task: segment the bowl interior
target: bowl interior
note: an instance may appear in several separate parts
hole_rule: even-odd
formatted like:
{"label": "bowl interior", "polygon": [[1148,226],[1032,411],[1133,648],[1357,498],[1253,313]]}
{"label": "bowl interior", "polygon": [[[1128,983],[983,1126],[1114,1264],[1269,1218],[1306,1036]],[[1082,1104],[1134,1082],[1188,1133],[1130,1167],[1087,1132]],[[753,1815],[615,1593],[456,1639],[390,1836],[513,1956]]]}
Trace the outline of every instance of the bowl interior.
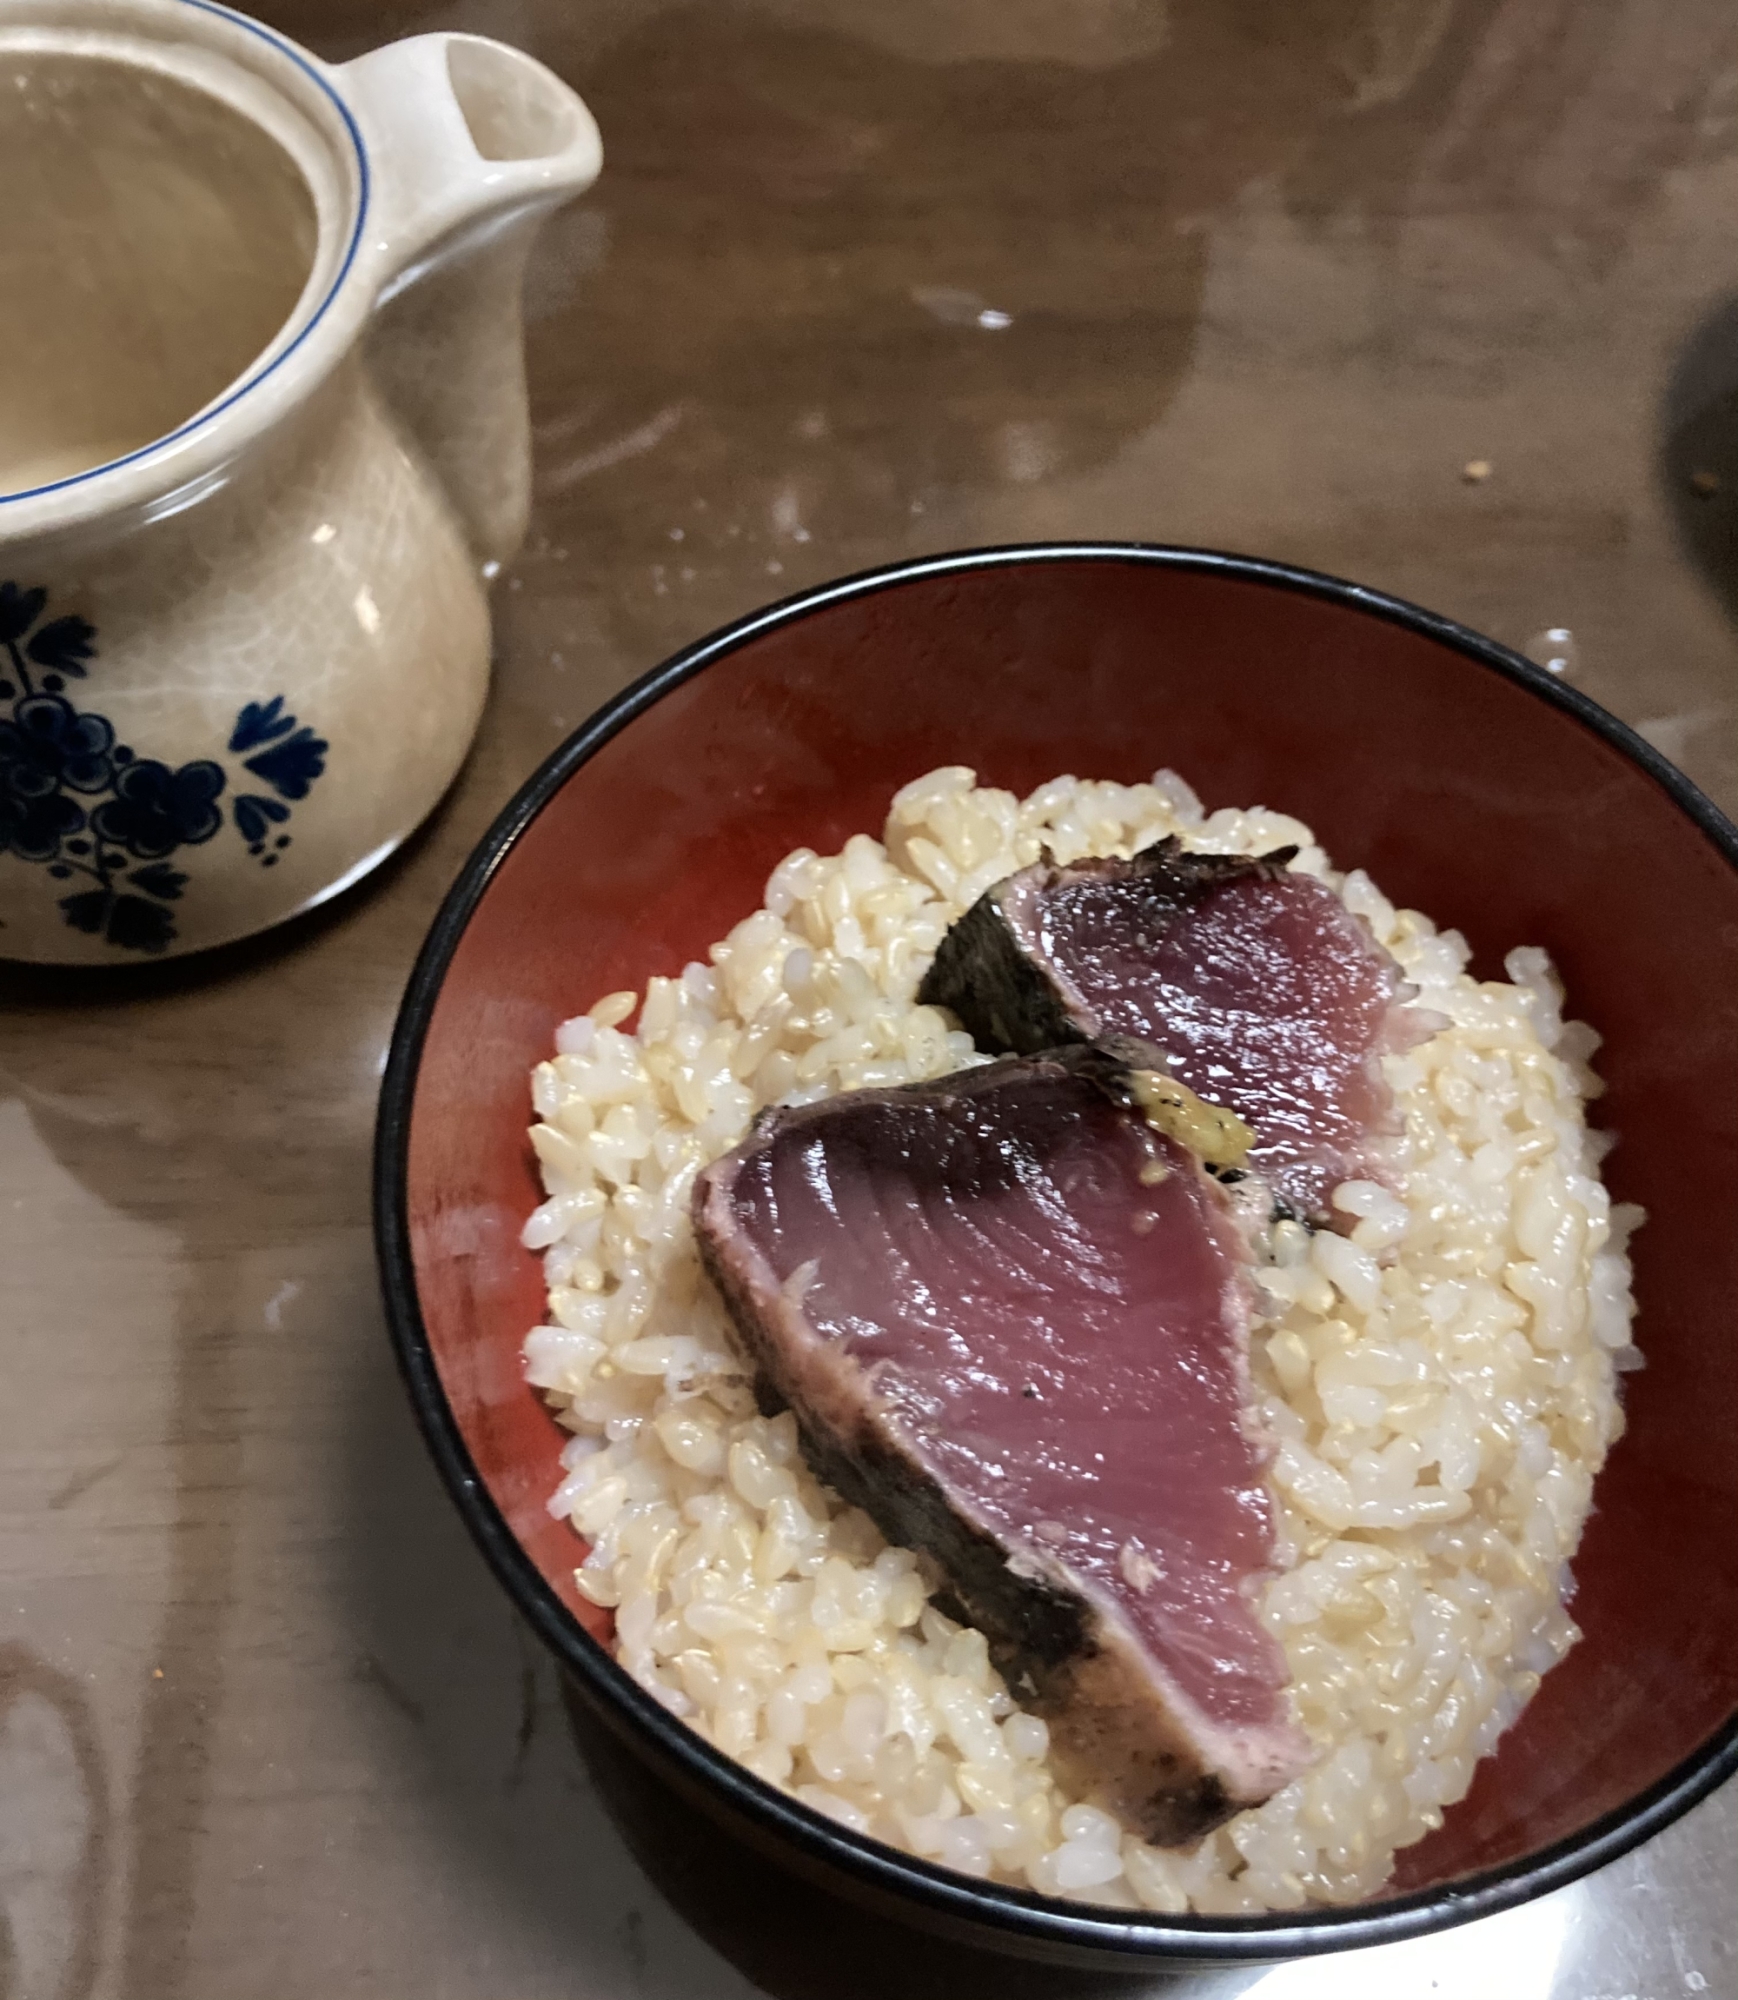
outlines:
{"label": "bowl interior", "polygon": [[793,846],[833,851],[854,831],[879,831],[891,792],[931,766],[958,763],[1019,792],[1063,771],[1132,781],[1170,764],[1212,805],[1263,802],[1306,818],[1341,866],[1366,866],[1389,895],[1465,932],[1485,976],[1520,942],[1547,946],[1569,986],[1572,1011],[1604,1034],[1602,1122],[1622,1134],[1607,1170],[1614,1195],[1650,1211],[1636,1244],[1638,1335],[1649,1365],[1628,1381],[1628,1431],[1604,1472],[1578,1562],[1575,1614],[1586,1632],[1436,1834],[1403,1855],[1395,1894],[1512,1863],[1577,1834],[1669,1775],[1738,1711],[1738,1228],[1738,873],[1665,787],[1589,724],[1440,638],[1337,599],[1214,568],[1082,556],[930,574],[832,602],[747,638],[644,710],[565,780],[500,863],[459,940],[433,1010],[415,1087],[409,1150],[409,1218],[419,1300],[444,1391],[487,1491],[553,1590],[594,1635],[602,1618],[572,1588],[578,1543],[544,1511],[562,1436],[522,1378],[518,1345],[542,1312],[539,1261],[516,1247],[520,1224],[541,1195],[526,1138],[528,1069],[549,1051],[555,1024],[607,991],[677,970],[758,903],[767,872]]}

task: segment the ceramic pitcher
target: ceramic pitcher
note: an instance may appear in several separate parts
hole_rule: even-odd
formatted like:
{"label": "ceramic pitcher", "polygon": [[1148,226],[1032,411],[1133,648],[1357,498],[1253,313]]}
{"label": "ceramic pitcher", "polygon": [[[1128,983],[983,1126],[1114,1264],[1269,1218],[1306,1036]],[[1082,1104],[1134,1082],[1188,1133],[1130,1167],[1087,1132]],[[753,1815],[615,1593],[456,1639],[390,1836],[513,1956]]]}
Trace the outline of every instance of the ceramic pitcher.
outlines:
{"label": "ceramic pitcher", "polygon": [[519,302],[524,261],[538,221],[596,176],[598,132],[580,99],[528,56],[473,35],[425,34],[334,67],[209,0],[0,0],[0,758],[0,958],[118,964],[213,945],[264,928],[331,896],[387,857],[433,807],[461,763],[483,704],[490,656],[486,580],[521,541],[528,506],[529,451]]}

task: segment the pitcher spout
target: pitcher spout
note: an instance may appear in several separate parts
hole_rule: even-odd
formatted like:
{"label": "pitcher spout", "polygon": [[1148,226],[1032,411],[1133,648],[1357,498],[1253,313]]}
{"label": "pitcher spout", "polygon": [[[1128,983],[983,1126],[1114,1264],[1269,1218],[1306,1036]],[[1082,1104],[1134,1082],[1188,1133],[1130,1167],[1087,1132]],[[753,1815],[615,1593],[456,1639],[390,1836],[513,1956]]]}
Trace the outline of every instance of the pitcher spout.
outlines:
{"label": "pitcher spout", "polygon": [[380,286],[366,362],[386,404],[425,456],[443,487],[481,567],[489,574],[517,550],[524,536],[530,497],[530,442],[523,367],[522,294],[525,265],[536,230],[549,213],[593,183],[603,156],[596,126],[583,100],[539,62],[500,43],[463,33],[433,33],[391,44],[345,65],[333,75],[355,114],[374,170],[368,233]]}

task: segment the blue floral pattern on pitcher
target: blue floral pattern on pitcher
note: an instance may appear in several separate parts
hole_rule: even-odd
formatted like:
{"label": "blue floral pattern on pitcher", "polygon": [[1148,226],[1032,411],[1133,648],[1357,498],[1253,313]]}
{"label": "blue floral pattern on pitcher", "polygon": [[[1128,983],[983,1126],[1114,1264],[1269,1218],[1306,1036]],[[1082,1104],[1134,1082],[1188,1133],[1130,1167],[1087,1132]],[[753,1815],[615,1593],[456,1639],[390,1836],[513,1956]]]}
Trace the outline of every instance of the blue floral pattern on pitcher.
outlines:
{"label": "blue floral pattern on pitcher", "polygon": [[44,868],[56,881],[87,881],[58,902],[65,923],[124,951],[160,952],[177,937],[172,907],[189,887],[190,875],[168,865],[168,857],[209,842],[223,830],[225,792],[236,832],[263,867],[273,867],[292,837],[281,830],[323,772],[330,745],[285,709],[283,695],[242,706],[225,747],[252,783],[246,791],[217,757],[171,766],[118,743],[108,718],[79,708],[64,694],[68,679],[83,680],[97,655],[95,627],[75,614],[43,621],[47,591],[0,580],[0,853]]}

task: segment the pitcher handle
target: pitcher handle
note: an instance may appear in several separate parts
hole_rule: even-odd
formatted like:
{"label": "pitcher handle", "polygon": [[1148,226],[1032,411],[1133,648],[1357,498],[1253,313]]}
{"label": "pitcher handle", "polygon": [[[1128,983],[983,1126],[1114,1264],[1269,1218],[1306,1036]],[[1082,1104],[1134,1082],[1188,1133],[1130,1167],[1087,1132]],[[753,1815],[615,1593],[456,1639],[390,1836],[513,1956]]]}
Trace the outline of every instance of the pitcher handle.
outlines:
{"label": "pitcher handle", "polygon": [[477,225],[520,212],[552,207],[588,188],[599,172],[603,153],[598,129],[584,101],[554,73],[525,53],[482,36],[439,31],[391,43],[335,68],[333,78],[361,128],[373,172],[367,238],[375,256],[384,298],[411,282],[429,258],[472,234]]}
{"label": "pitcher handle", "polygon": [[535,229],[547,212],[591,184],[601,167],[602,145],[591,113],[570,88],[534,59],[489,39],[461,33],[431,33],[387,45],[332,72],[357,121],[374,171],[366,235],[378,308],[365,346],[368,370],[381,397],[427,459],[484,574],[491,575],[521,545],[530,509],[530,450],[521,310],[523,272]]}

